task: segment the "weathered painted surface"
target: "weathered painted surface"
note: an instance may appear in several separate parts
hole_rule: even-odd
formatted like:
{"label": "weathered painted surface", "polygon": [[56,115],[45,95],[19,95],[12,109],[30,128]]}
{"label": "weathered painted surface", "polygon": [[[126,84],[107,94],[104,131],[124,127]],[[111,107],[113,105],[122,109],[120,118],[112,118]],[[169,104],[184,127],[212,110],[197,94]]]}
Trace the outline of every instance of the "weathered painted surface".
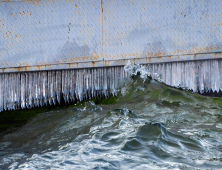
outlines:
{"label": "weathered painted surface", "polygon": [[101,2],[97,0],[91,1],[89,0],[85,1],[75,0],[77,1],[54,0],[56,1],[49,0],[27,1],[0,1],[0,46],[1,60],[0,67],[5,68],[9,67],[28,66],[72,62],[84,60],[97,60],[101,58],[102,50],[102,32],[101,11]]}
{"label": "weathered painted surface", "polygon": [[170,0],[166,1],[158,0],[112,0],[114,1],[106,0],[0,0],[0,72],[11,72],[75,68],[96,67],[120,65],[124,65],[126,59],[135,58],[135,63],[153,63],[205,59],[221,58],[222,44],[222,0],[216,0],[212,1],[206,0],[199,1],[191,0]]}

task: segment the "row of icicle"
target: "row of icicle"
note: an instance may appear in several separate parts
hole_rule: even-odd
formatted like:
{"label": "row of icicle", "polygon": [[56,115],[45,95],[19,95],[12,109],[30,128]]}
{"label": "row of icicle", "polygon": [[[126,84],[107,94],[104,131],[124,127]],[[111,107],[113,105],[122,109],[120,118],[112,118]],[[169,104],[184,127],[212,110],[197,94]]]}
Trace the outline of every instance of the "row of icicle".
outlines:
{"label": "row of icicle", "polygon": [[[117,92],[124,84],[124,79],[133,73],[129,71],[124,71],[124,67],[108,67],[106,68],[95,68],[67,70],[47,71],[11,73],[0,74],[0,111],[23,108],[30,108],[61,103],[62,98],[67,103],[74,101],[82,101],[86,99],[103,96],[107,97],[111,94],[115,96]],[[204,61],[177,62],[173,63],[147,64],[138,70],[148,72],[153,78],[163,82],[171,86],[185,88],[183,89],[191,90],[202,93],[211,91],[216,92],[222,91],[222,60],[208,60]],[[125,68],[129,67],[134,68],[135,73],[135,67],[128,65]]]}
{"label": "row of icicle", "polygon": [[191,90],[194,92],[199,92],[201,93],[213,91],[211,92],[217,92],[222,91],[222,60],[206,60],[205,61],[201,61],[179,62],[172,63],[154,64],[150,64],[146,65],[146,69],[149,70],[150,73],[152,77],[153,78],[163,82],[168,85],[175,87],[179,87],[183,88],[187,90]]}
{"label": "row of icicle", "polygon": [[115,96],[117,94],[117,90],[120,89],[123,84],[124,79],[130,75],[126,72],[125,72],[123,67],[110,67],[108,68],[100,68],[67,70],[47,71],[28,72],[14,73],[10,73],[0,74],[0,111],[6,110],[30,108],[42,106],[47,105],[52,105],[58,103],[60,104],[62,98],[66,103],[78,101],[83,101],[84,99],[95,98],[103,96],[108,97],[110,94]]}

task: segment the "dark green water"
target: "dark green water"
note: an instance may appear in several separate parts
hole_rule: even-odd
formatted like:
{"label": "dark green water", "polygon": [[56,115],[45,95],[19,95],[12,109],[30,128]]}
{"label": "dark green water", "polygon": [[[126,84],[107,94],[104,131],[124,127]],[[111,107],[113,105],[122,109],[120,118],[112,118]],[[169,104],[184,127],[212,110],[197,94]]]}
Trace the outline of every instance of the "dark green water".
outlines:
{"label": "dark green water", "polygon": [[90,101],[78,106],[65,109],[59,109],[44,113],[39,114],[18,130],[6,135],[0,139],[0,169],[140,169],[222,169],[222,114],[221,110],[222,102],[221,98],[214,98],[206,97],[172,88],[156,81],[137,78],[129,81],[125,87],[121,89],[121,94],[116,101],[111,104],[96,104]]}

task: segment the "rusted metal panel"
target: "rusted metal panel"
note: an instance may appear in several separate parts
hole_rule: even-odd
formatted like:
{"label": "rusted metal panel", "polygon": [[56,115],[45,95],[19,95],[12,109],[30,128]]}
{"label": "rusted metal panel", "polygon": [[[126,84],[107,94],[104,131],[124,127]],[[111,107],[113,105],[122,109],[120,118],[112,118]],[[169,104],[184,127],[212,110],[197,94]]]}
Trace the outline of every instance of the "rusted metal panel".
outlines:
{"label": "rusted metal panel", "polygon": [[0,0],[0,72],[33,71],[38,70],[75,68],[113,66],[123,64],[126,59],[132,59],[136,58],[137,63],[149,63],[168,62],[204,59],[221,58],[221,54],[217,53],[221,51],[222,47],[222,0],[211,1],[207,0],[198,1],[192,0],[171,0],[167,1],[157,0],[112,0],[114,1],[106,0]]}
{"label": "rusted metal panel", "polygon": [[12,0],[4,1],[0,0],[0,61],[0,67],[3,68],[24,66],[43,65],[48,64],[63,63],[87,60],[96,60],[101,59],[102,49],[101,2],[97,0],[49,0],[39,0],[31,1],[25,0],[19,1]]}
{"label": "rusted metal panel", "polygon": [[173,55],[190,54],[210,52],[221,51],[222,49],[222,29],[221,25],[222,21],[222,1],[220,0],[213,1],[205,0],[200,1],[190,0],[169,0],[165,1],[161,0],[149,0],[145,1],[141,0],[115,0],[117,1],[104,0],[104,37],[105,41],[104,48],[104,58],[109,59],[136,57],[134,58],[143,57],[166,56]]}

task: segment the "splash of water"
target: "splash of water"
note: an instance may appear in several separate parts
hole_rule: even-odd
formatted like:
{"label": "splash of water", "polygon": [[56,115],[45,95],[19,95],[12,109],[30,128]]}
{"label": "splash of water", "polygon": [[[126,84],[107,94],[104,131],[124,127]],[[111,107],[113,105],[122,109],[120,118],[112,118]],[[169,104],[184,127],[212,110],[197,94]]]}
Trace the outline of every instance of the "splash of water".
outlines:
{"label": "splash of water", "polygon": [[141,78],[145,78],[149,76],[158,81],[163,82],[168,85],[178,88],[181,88],[185,90],[191,90],[196,93],[197,92],[203,93],[212,91],[213,92],[217,92],[222,91],[222,78],[221,74],[222,70],[221,71],[222,60],[207,60],[205,61],[194,61],[186,62],[164,63],[151,64],[141,65],[134,65],[133,61],[129,61],[125,67],[124,67],[126,71],[132,75],[137,75],[138,71],[141,75]]}

